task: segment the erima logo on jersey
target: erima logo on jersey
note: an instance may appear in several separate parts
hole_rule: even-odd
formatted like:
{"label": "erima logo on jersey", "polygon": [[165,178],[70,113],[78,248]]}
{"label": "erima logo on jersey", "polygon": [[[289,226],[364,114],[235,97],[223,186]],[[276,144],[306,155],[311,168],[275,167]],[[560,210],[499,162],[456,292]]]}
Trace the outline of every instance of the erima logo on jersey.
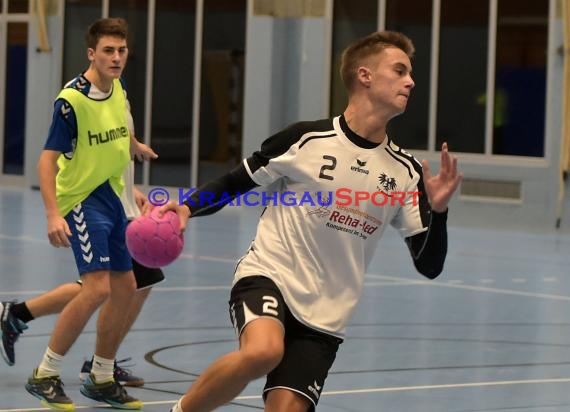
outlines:
{"label": "erima logo on jersey", "polygon": [[127,127],[120,127],[112,129],[100,133],[90,131],[89,129],[88,134],[89,145],[91,146],[110,142],[111,141],[122,138],[125,138],[129,136]]}
{"label": "erima logo on jersey", "polygon": [[362,161],[357,158],[356,160],[357,166],[351,166],[351,170],[356,172],[368,175],[369,174],[369,170],[363,168],[366,166],[367,161]]}
{"label": "erima logo on jersey", "polygon": [[315,399],[319,399],[320,395],[319,393],[322,388],[322,386],[319,386],[315,380],[313,384],[308,386],[308,390],[317,398]]}

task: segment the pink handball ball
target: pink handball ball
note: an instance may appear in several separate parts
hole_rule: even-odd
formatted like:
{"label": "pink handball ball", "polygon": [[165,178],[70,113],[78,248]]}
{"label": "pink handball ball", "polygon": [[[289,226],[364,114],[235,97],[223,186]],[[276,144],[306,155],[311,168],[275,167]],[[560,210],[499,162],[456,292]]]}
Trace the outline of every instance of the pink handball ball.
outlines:
{"label": "pink handball ball", "polygon": [[184,246],[184,240],[183,235],[180,229],[180,221],[178,216],[174,211],[170,210],[165,213],[161,219],[157,214],[158,209],[154,208],[148,215],[140,216],[128,224],[126,232],[126,244],[129,251],[134,260],[143,265],[150,268],[158,268],[171,264],[181,253]]}

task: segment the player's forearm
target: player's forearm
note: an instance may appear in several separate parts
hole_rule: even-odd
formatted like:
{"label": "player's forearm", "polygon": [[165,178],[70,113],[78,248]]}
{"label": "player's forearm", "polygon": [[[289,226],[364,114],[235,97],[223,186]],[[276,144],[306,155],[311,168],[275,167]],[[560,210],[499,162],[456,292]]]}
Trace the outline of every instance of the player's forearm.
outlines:
{"label": "player's forearm", "polygon": [[43,152],[38,163],[37,169],[40,186],[40,190],[44,204],[46,216],[56,215],[60,214],[57,204],[56,195],[56,185],[55,180],[57,172],[57,166],[49,154]]}
{"label": "player's forearm", "polygon": [[228,202],[249,191],[258,185],[251,179],[245,167],[242,162],[240,165],[221,177],[202,186],[192,193],[189,199],[183,203],[190,209],[192,217],[203,216],[212,214],[223,208]]}
{"label": "player's forearm", "polygon": [[406,239],[411,254],[416,268],[421,274],[431,279],[435,278],[442,272],[447,252],[447,211],[440,213],[432,211],[431,214],[430,224],[427,232],[424,232]]}

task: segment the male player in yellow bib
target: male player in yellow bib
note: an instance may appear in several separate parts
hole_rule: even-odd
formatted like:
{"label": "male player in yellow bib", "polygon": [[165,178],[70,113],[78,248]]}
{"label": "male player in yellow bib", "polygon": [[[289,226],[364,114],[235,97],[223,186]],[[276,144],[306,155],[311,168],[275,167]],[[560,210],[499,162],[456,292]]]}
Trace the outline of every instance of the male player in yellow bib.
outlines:
{"label": "male player in yellow bib", "polygon": [[83,395],[121,409],[142,409],[142,403],[129,395],[113,376],[115,358],[128,311],[124,309],[132,303],[136,288],[131,259],[125,245],[125,231],[127,219],[119,197],[123,190],[122,176],[131,159],[131,152],[138,157],[149,158],[153,153],[147,146],[138,143],[130,133],[127,116],[128,104],[122,82],[120,78],[128,57],[127,38],[127,23],[118,17],[98,20],[89,29],[86,37],[90,64],[86,71],[67,84],[56,99],[53,118],[46,144],[38,162],[38,170],[41,192],[44,202],[50,243],[56,247],[72,247],[82,282],[81,291],[65,306],[58,319],[43,358],[28,380],[26,389],[48,407],[61,410],[75,410],[74,403],[64,392],[60,374],[63,359],[95,311],[100,308],[97,329],[96,345],[91,373],[80,390]]}

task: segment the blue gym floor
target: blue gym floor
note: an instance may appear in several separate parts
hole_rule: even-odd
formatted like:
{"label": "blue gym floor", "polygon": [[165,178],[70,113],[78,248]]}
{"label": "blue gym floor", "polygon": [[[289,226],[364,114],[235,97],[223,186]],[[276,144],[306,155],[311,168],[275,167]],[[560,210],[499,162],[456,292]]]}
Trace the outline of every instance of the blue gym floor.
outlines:
{"label": "blue gym floor", "polygon": [[[404,243],[392,229],[387,231],[370,267],[362,299],[325,386],[317,411],[448,412],[485,411],[518,412],[561,412],[570,410],[570,235],[536,234],[450,227],[448,260],[443,274],[433,282],[416,274]],[[203,369],[218,356],[236,348],[237,342],[227,314],[227,303],[235,260],[244,252],[253,236],[259,209],[226,207],[221,213],[193,220],[187,231],[184,255],[164,270],[168,279],[153,290],[140,316],[119,352],[119,358],[132,357],[133,371],[147,380],[143,388],[130,389],[130,393],[145,402],[144,412],[167,411]],[[0,300],[24,300],[62,283],[77,279],[71,251],[51,247],[47,240],[43,206],[39,192],[16,188],[0,188]],[[16,345],[16,365],[11,368],[0,360],[0,412],[46,410],[23,388],[28,376],[41,359],[56,317],[33,320]],[[66,357],[62,376],[68,395],[74,399],[79,410],[96,411],[103,407],[80,395],[77,375],[84,359],[90,357],[94,348],[95,326],[93,319]],[[244,412],[263,409],[260,395],[263,381],[253,381],[235,401],[219,410]]]}

